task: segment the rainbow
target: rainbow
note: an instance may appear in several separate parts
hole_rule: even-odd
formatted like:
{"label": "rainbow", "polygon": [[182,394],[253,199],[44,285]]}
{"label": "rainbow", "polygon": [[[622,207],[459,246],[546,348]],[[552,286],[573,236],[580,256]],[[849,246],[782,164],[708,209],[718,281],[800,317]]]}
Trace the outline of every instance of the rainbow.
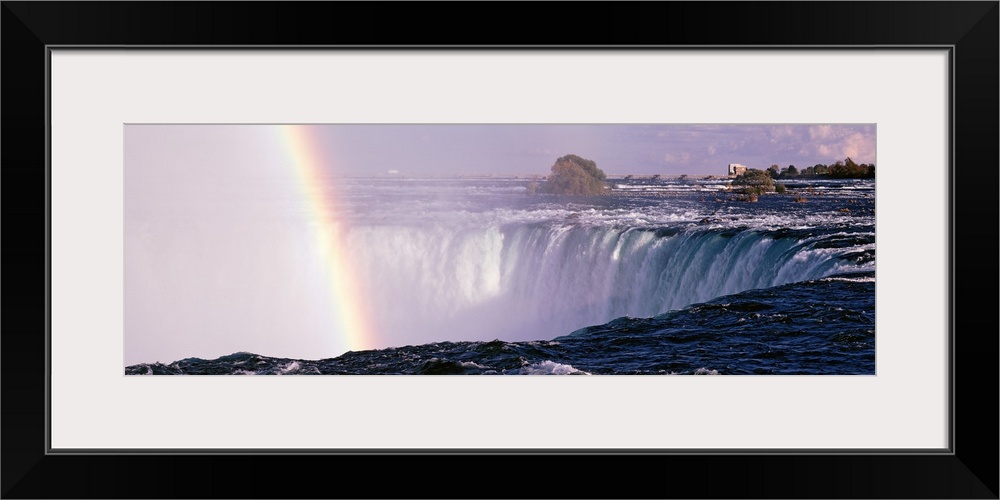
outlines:
{"label": "rainbow", "polygon": [[303,196],[310,219],[318,224],[317,242],[327,270],[331,304],[337,330],[336,340],[343,342],[352,351],[371,349],[378,346],[375,330],[370,323],[367,305],[361,299],[359,283],[349,259],[345,253],[340,226],[335,217],[335,185],[331,173],[332,163],[325,153],[322,142],[316,133],[316,127],[300,125],[281,125],[280,130],[281,141],[291,159],[297,182]]}

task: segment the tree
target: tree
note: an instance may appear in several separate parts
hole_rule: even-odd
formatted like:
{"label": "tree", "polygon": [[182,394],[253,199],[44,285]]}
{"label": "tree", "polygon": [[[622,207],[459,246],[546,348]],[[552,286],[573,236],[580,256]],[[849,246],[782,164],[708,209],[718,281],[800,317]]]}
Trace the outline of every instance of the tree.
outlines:
{"label": "tree", "polygon": [[772,164],[768,169],[768,173],[771,178],[778,178],[779,176],[779,168],[777,164]]}
{"label": "tree", "polygon": [[858,164],[848,157],[843,161],[839,161],[835,164],[830,166],[829,171],[830,176],[836,178],[862,178],[874,176],[874,171],[867,166]]}
{"label": "tree", "polygon": [[843,161],[837,161],[836,163],[829,166],[828,172],[831,177],[838,178],[842,178],[846,177],[846,167]]}
{"label": "tree", "polygon": [[794,177],[799,175],[799,173],[797,169],[794,165],[790,165],[787,169],[787,175],[790,177]]}
{"label": "tree", "polygon": [[606,182],[606,174],[596,166],[596,162],[571,154],[558,158],[551,168],[552,173],[542,188],[543,192],[555,194],[595,195],[605,193],[607,189]]}
{"label": "tree", "polygon": [[735,186],[742,186],[741,191],[748,195],[759,195],[768,192],[775,192],[775,187],[774,182],[768,172],[758,169],[750,169],[736,177],[731,183]]}

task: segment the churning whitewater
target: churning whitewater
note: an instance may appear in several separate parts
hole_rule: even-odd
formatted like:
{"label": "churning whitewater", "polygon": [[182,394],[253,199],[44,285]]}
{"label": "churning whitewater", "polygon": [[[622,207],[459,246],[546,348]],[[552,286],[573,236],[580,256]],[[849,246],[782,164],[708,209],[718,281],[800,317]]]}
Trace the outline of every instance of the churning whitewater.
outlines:
{"label": "churning whitewater", "polygon": [[[528,194],[528,179],[368,179],[342,179],[336,215],[338,241],[357,283],[357,299],[367,305],[368,322],[385,345],[328,359],[275,357],[241,351],[214,359],[190,358],[138,364],[126,368],[126,374],[875,374],[875,194],[873,180],[804,180],[785,183],[799,196],[767,194],[754,203],[739,201],[724,189],[727,179],[654,179],[613,181],[610,195],[589,197]],[[301,227],[303,234],[328,228]]]}

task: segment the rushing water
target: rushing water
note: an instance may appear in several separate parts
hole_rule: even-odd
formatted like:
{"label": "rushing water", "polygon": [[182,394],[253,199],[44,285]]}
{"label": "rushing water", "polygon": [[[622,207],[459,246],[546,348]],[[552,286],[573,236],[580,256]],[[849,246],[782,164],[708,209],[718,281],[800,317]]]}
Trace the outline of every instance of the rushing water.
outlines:
{"label": "rushing water", "polygon": [[338,190],[339,243],[358,281],[357,294],[372,313],[368,320],[385,345],[328,359],[275,357],[232,349],[233,354],[215,359],[186,358],[172,363],[143,363],[126,367],[127,374],[874,374],[875,365],[875,193],[873,180],[802,180],[785,184],[807,200],[797,202],[793,194],[761,196],[757,203],[739,201],[725,189],[726,179],[613,180],[610,196],[578,197],[527,194],[526,179],[347,179]]}

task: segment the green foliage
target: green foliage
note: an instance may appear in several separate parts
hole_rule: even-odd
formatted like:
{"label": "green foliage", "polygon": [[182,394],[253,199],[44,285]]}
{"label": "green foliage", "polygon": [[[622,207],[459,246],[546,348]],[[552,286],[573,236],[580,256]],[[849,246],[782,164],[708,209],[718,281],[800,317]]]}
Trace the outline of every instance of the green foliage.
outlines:
{"label": "green foliage", "polygon": [[839,161],[829,167],[829,176],[835,178],[862,178],[875,177],[875,172],[874,165],[857,164],[848,156],[843,162]]}
{"label": "green foliage", "polygon": [[775,186],[770,170],[766,171],[752,168],[739,175],[732,181],[732,185],[740,187],[739,192],[745,195],[745,200],[754,202],[757,201],[757,197],[766,193],[775,191]]}
{"label": "green foliage", "polygon": [[775,186],[775,192],[779,194],[783,194],[787,191],[785,186],[784,185],[780,183],[776,183]]}
{"label": "green foliage", "polygon": [[773,180],[767,171],[750,168],[744,173],[736,177],[731,183],[735,186],[742,186],[744,191],[748,193],[752,191],[758,194],[762,194],[766,192],[773,192],[775,188]]}
{"label": "green foliage", "polygon": [[596,166],[596,162],[571,154],[557,159],[551,169],[552,173],[542,187],[543,192],[555,194],[595,195],[605,193],[607,189],[606,182],[606,174]]}
{"label": "green foliage", "polygon": [[777,166],[773,165],[768,171],[773,178],[780,179],[802,176],[807,177],[854,178],[875,178],[875,164],[858,164],[849,157],[842,161],[838,161],[831,165],[818,164],[799,170],[793,165],[790,165],[779,173],[775,172]]}

